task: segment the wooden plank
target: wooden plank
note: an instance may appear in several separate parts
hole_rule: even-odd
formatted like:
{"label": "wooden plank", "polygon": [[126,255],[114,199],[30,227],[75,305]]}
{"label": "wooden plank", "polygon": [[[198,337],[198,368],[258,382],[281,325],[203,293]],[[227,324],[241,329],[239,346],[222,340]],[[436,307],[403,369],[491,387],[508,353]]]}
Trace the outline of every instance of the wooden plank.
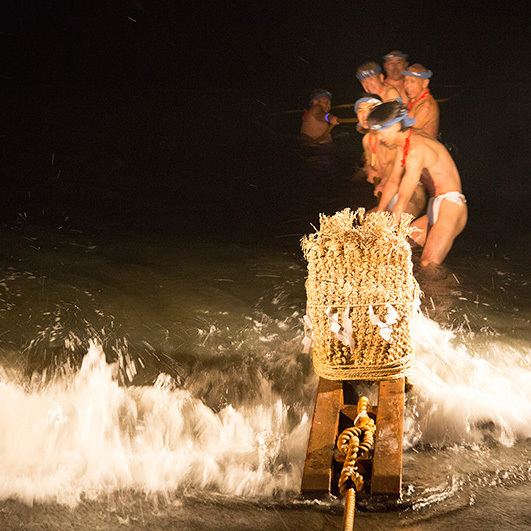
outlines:
{"label": "wooden plank", "polygon": [[340,410],[343,403],[343,384],[339,381],[333,381],[320,378],[317,393],[305,464],[303,473],[301,489],[303,494],[322,495],[329,493],[331,487],[332,465],[333,453],[337,436]]}
{"label": "wooden plank", "polygon": [[371,494],[383,494],[395,497],[400,497],[402,477],[402,456],[403,426],[405,395],[405,378],[380,382],[378,403],[376,419],[376,432],[371,485]]}

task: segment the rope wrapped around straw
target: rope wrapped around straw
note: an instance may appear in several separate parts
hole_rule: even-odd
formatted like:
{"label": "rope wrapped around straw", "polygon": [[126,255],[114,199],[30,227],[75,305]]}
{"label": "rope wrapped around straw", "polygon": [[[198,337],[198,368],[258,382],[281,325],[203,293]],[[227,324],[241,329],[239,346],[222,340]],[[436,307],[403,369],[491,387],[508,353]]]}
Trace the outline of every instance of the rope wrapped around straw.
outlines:
{"label": "rope wrapped around straw", "polygon": [[302,248],[308,264],[308,275],[306,283],[307,301],[307,318],[313,337],[313,365],[318,376],[333,380],[347,380],[356,379],[373,381],[401,377],[408,374],[413,361],[409,322],[419,298],[419,287],[413,275],[410,246],[407,239],[411,232],[412,215],[403,215],[398,226],[389,212],[365,214],[365,209],[359,209],[354,213],[348,208],[331,216],[320,215],[320,230],[302,239]]}

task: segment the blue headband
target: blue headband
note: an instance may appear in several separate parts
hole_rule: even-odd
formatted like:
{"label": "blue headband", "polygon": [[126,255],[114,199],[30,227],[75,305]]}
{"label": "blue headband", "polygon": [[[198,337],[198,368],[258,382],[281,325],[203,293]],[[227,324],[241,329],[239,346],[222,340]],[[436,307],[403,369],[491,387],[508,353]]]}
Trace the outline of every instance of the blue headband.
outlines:
{"label": "blue headband", "polygon": [[381,104],[382,102],[381,100],[371,97],[362,97],[356,101],[354,109],[356,115],[358,112],[358,108],[360,104],[366,102],[374,104],[376,106]]}
{"label": "blue headband", "polygon": [[406,59],[408,58],[408,55],[403,53],[389,53],[383,57],[384,61],[391,58],[396,57],[398,57]]}
{"label": "blue headband", "polygon": [[415,118],[409,117],[406,109],[402,109],[398,116],[382,124],[376,124],[370,125],[370,129],[375,131],[386,129],[402,121],[406,127],[411,127],[416,122]]}
{"label": "blue headband", "polygon": [[431,78],[431,77],[433,73],[430,69],[425,72],[416,72],[407,70],[403,70],[402,73],[405,76],[410,76],[418,78],[427,79]]}
{"label": "blue headband", "polygon": [[314,100],[319,99],[317,98],[325,97],[331,100],[332,100],[332,95],[330,92],[326,91],[321,93],[320,93],[315,96],[309,100],[309,103],[310,107],[312,105]]}
{"label": "blue headband", "polygon": [[365,79],[374,75],[380,74],[382,70],[380,66],[376,66],[376,67],[367,70],[363,70],[360,72],[356,74],[357,79],[361,81],[361,80]]}

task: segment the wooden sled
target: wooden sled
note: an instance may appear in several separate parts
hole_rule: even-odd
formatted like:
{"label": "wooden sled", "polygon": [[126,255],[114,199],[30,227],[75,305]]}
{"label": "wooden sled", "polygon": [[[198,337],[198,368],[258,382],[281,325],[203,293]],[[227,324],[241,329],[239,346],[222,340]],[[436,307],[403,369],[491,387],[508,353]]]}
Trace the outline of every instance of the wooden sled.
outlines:
{"label": "wooden sled", "polygon": [[[338,495],[337,483],[344,459],[336,448],[337,437],[343,430],[352,425],[357,415],[357,403],[360,397],[359,392],[361,382],[353,381],[333,381],[320,378],[318,388],[302,480],[301,490],[303,495],[310,497],[321,497],[328,494]],[[403,424],[405,396],[405,378],[400,378],[378,382],[363,382],[366,386],[376,386],[377,405],[372,401],[367,413],[376,421],[376,438],[372,455],[361,455],[358,464],[371,495],[382,495],[392,498],[399,498],[401,493]]]}

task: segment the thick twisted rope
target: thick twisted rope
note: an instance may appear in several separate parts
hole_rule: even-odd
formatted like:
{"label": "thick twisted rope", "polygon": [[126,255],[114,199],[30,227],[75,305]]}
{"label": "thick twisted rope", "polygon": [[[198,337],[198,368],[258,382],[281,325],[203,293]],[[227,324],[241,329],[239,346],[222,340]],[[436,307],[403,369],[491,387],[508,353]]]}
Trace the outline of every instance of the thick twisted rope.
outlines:
{"label": "thick twisted rope", "polygon": [[364,480],[357,467],[358,453],[368,452],[374,446],[374,436],[376,429],[375,422],[367,415],[367,408],[369,404],[368,398],[363,397],[358,401],[357,412],[358,414],[353,426],[346,429],[338,436],[337,447],[343,456],[345,456],[345,461],[340,476],[338,484],[340,492],[345,498],[345,505],[343,523],[343,531],[352,531],[354,523],[355,501],[355,493],[361,491],[364,484]]}

